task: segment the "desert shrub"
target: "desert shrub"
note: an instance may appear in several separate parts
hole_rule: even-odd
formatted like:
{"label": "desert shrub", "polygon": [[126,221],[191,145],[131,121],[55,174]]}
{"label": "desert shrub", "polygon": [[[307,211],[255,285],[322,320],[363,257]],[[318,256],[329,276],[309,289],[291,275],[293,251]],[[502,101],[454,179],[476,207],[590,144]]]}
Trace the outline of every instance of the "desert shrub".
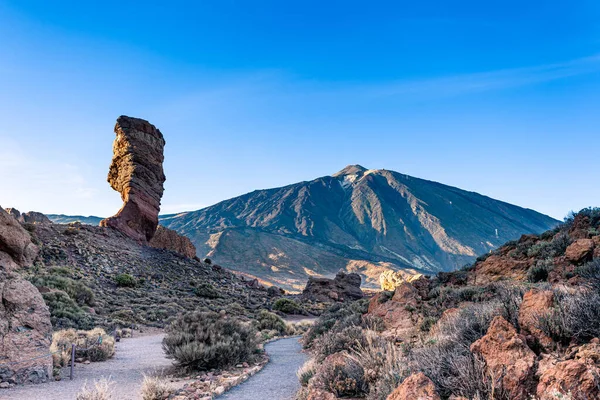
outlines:
{"label": "desert shrub", "polygon": [[194,289],[194,292],[197,296],[206,298],[210,299],[214,299],[219,297],[219,293],[218,292],[211,284],[207,282],[203,282]]}
{"label": "desert shrub", "polygon": [[46,304],[49,308],[51,316],[51,321],[54,328],[67,328],[90,329],[92,328],[94,324],[92,316],[84,311],[79,305],[64,292],[60,291],[54,291],[56,292],[43,293],[42,296]]}
{"label": "desert shrub", "polygon": [[438,320],[438,318],[430,316],[429,317],[425,317],[421,323],[420,322],[419,329],[423,332],[429,332],[431,328]]}
{"label": "desert shrub", "polygon": [[204,260],[204,264],[205,263],[209,265],[213,264],[212,263],[212,260],[209,258],[205,258]]}
{"label": "desert shrub", "polygon": [[594,291],[587,290],[575,293],[570,293],[563,291],[557,290],[554,292],[555,298],[555,306],[552,311],[539,317],[538,325],[539,329],[555,341],[566,345],[573,341],[580,343],[584,343],[595,337],[600,336],[600,294]]}
{"label": "desert shrub", "polygon": [[368,299],[364,299],[345,304],[337,303],[324,312],[303,337],[303,343],[305,348],[311,347],[313,341],[319,336],[335,327],[339,330],[349,326],[361,326],[366,327],[367,324],[375,323],[377,322],[363,318],[363,316],[368,310]]}
{"label": "desert shrub", "polygon": [[527,272],[527,281],[532,283],[543,282],[547,281],[550,271],[554,270],[554,265],[552,259],[548,259],[544,260],[540,260],[530,267]]}
{"label": "desert shrub", "polygon": [[396,346],[390,341],[383,338],[373,331],[367,330],[365,333],[365,343],[360,345],[348,356],[358,363],[365,372],[364,378],[365,383],[368,387],[368,393],[367,398],[370,400],[385,400],[388,396],[409,374],[408,361],[398,346]]}
{"label": "desert shrub", "polygon": [[300,313],[302,309],[295,301],[287,298],[279,298],[274,302],[273,306],[273,310],[279,311],[286,314],[291,314]]}
{"label": "desert shrub", "polygon": [[106,333],[102,328],[96,328],[88,331],[77,331],[70,329],[54,332],[52,339],[51,352],[60,351],[60,353],[53,355],[53,362],[55,367],[65,367],[69,361],[71,356],[71,345],[76,344],[76,357],[85,359],[94,362],[105,361],[114,356],[115,350],[115,345],[114,338]]}
{"label": "desert shrub", "polygon": [[551,243],[547,241],[540,241],[530,247],[527,251],[527,257],[533,257],[548,258],[554,256],[553,251],[553,247]]}
{"label": "desert shrub", "polygon": [[345,350],[347,351],[359,348],[357,347],[366,344],[366,340],[363,327],[357,326],[349,326],[340,330],[334,329],[324,333],[314,341],[311,349],[319,362],[328,356]]}
{"label": "desert shrub", "polygon": [[[68,294],[70,298],[76,301],[80,305],[85,305],[94,306],[94,295],[93,291],[80,281],[76,281],[64,276],[58,275],[44,275],[35,277],[30,281],[37,287],[41,287],[43,286],[63,291]],[[53,269],[52,272],[61,274],[66,273],[65,269]]]}
{"label": "desert shrub", "polygon": [[440,323],[438,333],[423,347],[412,349],[409,354],[411,367],[415,371],[422,371],[433,381],[442,397],[447,397],[453,394],[473,398],[477,396],[487,399],[492,384],[484,371],[484,363],[472,354],[469,349],[471,344],[485,334],[494,316],[500,314],[501,306],[497,303],[482,303],[463,308],[459,312]]}
{"label": "desert shrub", "polygon": [[565,254],[567,248],[572,242],[567,232],[561,232],[556,235],[550,243],[550,252],[552,257],[556,257],[561,256]]}
{"label": "desert shrub", "polygon": [[394,291],[382,291],[378,293],[378,298],[377,300],[379,304],[383,304],[392,299],[393,295],[394,295]]}
{"label": "desert shrub", "polygon": [[167,398],[172,392],[172,390],[166,381],[166,380],[156,377],[144,376],[144,378],[140,392],[142,400],[163,400]]}
{"label": "desert shrub", "polygon": [[314,377],[310,380],[310,385],[334,394],[338,397],[362,397],[368,389],[364,380],[364,370],[357,362],[350,358],[346,357],[343,361],[328,359],[323,362],[316,371]]}
{"label": "desert shrub", "polygon": [[581,266],[576,267],[575,272],[578,275],[583,279],[583,285],[587,286],[600,293],[600,259],[596,259]]}
{"label": "desert shrub", "polygon": [[203,312],[195,311],[184,314],[175,319],[166,329],[166,335],[163,341],[163,348],[167,356],[175,360],[177,366],[189,369],[202,370],[226,367],[250,360],[257,349],[256,331],[252,327],[213,312]]}
{"label": "desert shrub", "polygon": [[308,386],[310,379],[315,375],[316,369],[316,364],[315,360],[311,358],[300,367],[297,372],[297,376],[302,387],[303,386]]}
{"label": "desert shrub", "polygon": [[285,322],[282,318],[275,314],[265,310],[261,310],[256,319],[257,323],[257,328],[262,331],[263,330],[273,330],[277,332],[281,335],[286,335],[288,331],[288,328]]}
{"label": "desert shrub", "polygon": [[243,306],[236,302],[235,302],[228,304],[226,307],[228,313],[234,315],[239,316],[243,315],[247,313],[247,311]]}
{"label": "desert shrub", "polygon": [[113,391],[112,389],[113,383],[104,378],[98,381],[94,381],[93,386],[89,386],[87,381],[85,382],[83,388],[76,394],[76,400],[109,400],[113,399]]}
{"label": "desert shrub", "polygon": [[507,283],[497,283],[488,287],[488,290],[495,291],[496,299],[500,304],[500,314],[509,322],[516,327],[519,328],[518,317],[519,311],[525,291],[524,287],[519,285]]}
{"label": "desert shrub", "polygon": [[120,274],[118,274],[115,278],[115,282],[118,287],[131,287],[129,288],[135,287],[137,283],[135,279],[132,275],[124,273]]}

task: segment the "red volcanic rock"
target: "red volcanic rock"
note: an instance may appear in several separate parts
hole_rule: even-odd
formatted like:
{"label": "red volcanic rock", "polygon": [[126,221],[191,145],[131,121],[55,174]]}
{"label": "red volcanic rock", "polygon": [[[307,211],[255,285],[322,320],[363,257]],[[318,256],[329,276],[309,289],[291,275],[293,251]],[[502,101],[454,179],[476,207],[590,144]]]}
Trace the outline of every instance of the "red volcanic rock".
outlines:
{"label": "red volcanic rock", "polygon": [[516,332],[515,328],[502,317],[496,316],[493,320],[485,336],[473,343],[470,348],[473,353],[481,354],[486,363],[486,367],[490,376],[497,378],[502,377],[502,388],[508,392],[510,398],[516,400],[529,400],[529,395],[535,384],[534,376],[536,364],[536,355],[527,345],[524,338]]}
{"label": "red volcanic rock", "polygon": [[120,116],[115,127],[116,138],[113,144],[113,157],[108,176],[108,181],[113,189],[119,192],[124,203],[122,207],[116,215],[101,221],[99,225],[111,227],[132,238],[142,244],[147,244],[153,237],[157,229],[161,198],[164,190],[163,184],[166,179],[163,170],[164,151],[165,141],[160,131],[147,121],[130,117]]}
{"label": "red volcanic rock", "polygon": [[[31,359],[42,354],[48,353],[52,329],[49,311],[39,291],[28,281],[15,272],[19,268],[31,264],[36,257],[39,250],[31,241],[30,235],[19,223],[16,219],[0,208],[0,382],[17,383],[38,383],[47,381],[51,377],[52,367],[52,357],[46,357]],[[24,359],[29,361],[21,363]]]}
{"label": "red volcanic rock", "polygon": [[565,254],[566,258],[570,261],[577,264],[581,263],[588,260],[592,258],[594,247],[594,241],[591,239],[579,239],[567,247]]}
{"label": "red volcanic rock", "polygon": [[548,368],[541,374],[537,388],[537,395],[540,400],[555,400],[559,394],[565,395],[570,392],[573,399],[596,399],[600,398],[600,391],[597,378],[600,372],[599,366],[600,352],[600,346],[596,343],[588,343],[579,348],[574,358],[566,361],[559,362]]}
{"label": "red volcanic rock", "polygon": [[550,312],[553,305],[553,292],[550,290],[541,291],[533,288],[524,294],[522,303],[519,310],[518,321],[520,326],[523,331],[535,337],[542,346],[547,349],[551,348],[554,344],[551,338],[547,336],[537,327],[540,316],[545,315]]}
{"label": "red volcanic rock", "polygon": [[442,400],[436,391],[435,386],[431,380],[421,372],[411,375],[403,381],[401,385],[392,392],[387,398],[387,400]]}
{"label": "red volcanic rock", "polygon": [[382,319],[386,327],[386,334],[393,336],[399,340],[408,340],[415,336],[420,317],[416,311],[421,300],[417,290],[413,287],[411,283],[405,282],[397,287],[393,297],[385,302],[381,296],[385,295],[380,293],[371,299],[369,305],[368,314],[379,317]]}
{"label": "red volcanic rock", "polygon": [[191,258],[196,257],[196,249],[190,239],[184,236],[180,235],[175,231],[159,225],[153,238],[150,240],[149,245],[153,247],[173,251],[186,257]]}

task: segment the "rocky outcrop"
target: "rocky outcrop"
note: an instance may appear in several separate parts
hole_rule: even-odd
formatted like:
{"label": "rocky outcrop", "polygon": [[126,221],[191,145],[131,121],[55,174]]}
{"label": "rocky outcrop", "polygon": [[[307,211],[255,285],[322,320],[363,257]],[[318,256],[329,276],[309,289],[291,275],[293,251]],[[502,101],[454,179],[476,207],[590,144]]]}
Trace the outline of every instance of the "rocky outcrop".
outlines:
{"label": "rocky outcrop", "polygon": [[574,359],[558,362],[544,371],[539,380],[537,387],[537,395],[540,400],[553,400],[557,398],[561,395],[571,394],[571,398],[576,399],[596,399],[600,397],[600,388],[598,384],[598,379],[600,371],[600,347],[598,344],[598,339],[594,339],[594,343],[587,344],[580,347],[575,355]]}
{"label": "rocky outcrop", "polygon": [[519,310],[518,321],[522,331],[530,335],[541,345],[547,349],[551,349],[554,344],[553,340],[542,332],[538,327],[539,321],[539,317],[547,314],[552,310],[554,294],[552,290],[542,290],[532,289],[524,294],[522,303]]}
{"label": "rocky outcrop", "polygon": [[435,386],[431,380],[421,372],[411,375],[403,381],[401,385],[392,392],[387,398],[387,400],[442,400],[436,391]]}
{"label": "rocky outcrop", "polygon": [[418,274],[409,274],[403,271],[386,270],[381,274],[379,279],[380,283],[381,290],[388,291],[392,291],[403,283],[406,282],[410,282],[414,281],[418,279],[424,275]]}
{"label": "rocky outcrop", "polygon": [[340,270],[334,279],[310,277],[302,294],[304,298],[309,300],[326,302],[337,301],[344,301],[361,299],[364,295],[361,289],[361,276],[355,273],[346,273]]}
{"label": "rocky outcrop", "polygon": [[15,272],[19,268],[31,264],[36,257],[39,250],[31,241],[30,235],[19,223],[16,219],[0,208],[0,382],[17,383],[40,383],[48,380],[51,375],[52,367],[52,360],[51,356],[35,358],[48,353],[50,344],[52,327],[50,321],[50,314],[39,291],[30,283]]}
{"label": "rocky outcrop", "polygon": [[160,131],[146,120],[122,116],[117,121],[115,128],[116,138],[113,144],[113,157],[108,176],[108,181],[113,189],[119,192],[124,203],[122,207],[116,215],[101,221],[100,225],[114,228],[142,244],[147,244],[155,234],[158,223],[158,216],[160,208],[160,203],[164,190],[163,185],[165,178],[163,167],[165,141]]}
{"label": "rocky outcrop", "polygon": [[530,398],[529,394],[535,382],[534,378],[536,363],[536,355],[527,345],[524,337],[518,334],[515,328],[501,316],[497,316],[493,320],[485,336],[473,343],[470,348],[472,352],[481,355],[485,361],[488,374],[495,379],[499,379],[502,384],[502,389],[508,393],[509,398],[516,400],[526,400]]}
{"label": "rocky outcrop", "polygon": [[196,256],[196,249],[189,238],[178,234],[177,232],[159,225],[153,238],[150,240],[149,245],[155,248],[170,250],[189,258],[192,258]]}
{"label": "rocky outcrop", "polygon": [[582,263],[591,259],[594,249],[594,241],[591,239],[579,239],[567,247],[565,254],[566,258],[573,263],[578,264]]}
{"label": "rocky outcrop", "polygon": [[386,328],[385,334],[388,336],[394,336],[395,339],[401,341],[408,341],[416,335],[421,316],[416,311],[421,301],[421,297],[415,287],[411,283],[405,282],[397,287],[392,298],[386,298],[386,293],[379,293],[370,300],[368,311],[369,315],[381,318]]}
{"label": "rocky outcrop", "polygon": [[7,208],[6,212],[16,219],[19,223],[44,224],[49,224],[53,222],[45,215],[43,213],[32,211],[25,213],[20,213],[20,211],[14,208]]}

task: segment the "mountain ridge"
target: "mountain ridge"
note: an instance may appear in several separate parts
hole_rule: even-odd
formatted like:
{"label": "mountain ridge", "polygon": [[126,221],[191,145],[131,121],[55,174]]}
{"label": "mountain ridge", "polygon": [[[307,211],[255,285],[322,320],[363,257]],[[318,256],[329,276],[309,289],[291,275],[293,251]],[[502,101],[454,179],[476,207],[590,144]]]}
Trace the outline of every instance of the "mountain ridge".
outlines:
{"label": "mountain ridge", "polygon": [[473,192],[383,169],[371,170],[359,165],[350,165],[334,174],[276,188],[257,190],[199,210],[161,216],[161,224],[189,237],[198,248],[198,255],[211,257],[226,267],[253,274],[287,288],[299,288],[309,274],[332,276],[340,268],[362,273],[369,285],[375,285],[377,277],[373,270],[390,269],[429,273],[457,268],[483,254],[524,233],[538,233],[553,227],[558,221],[532,210],[520,207]]}

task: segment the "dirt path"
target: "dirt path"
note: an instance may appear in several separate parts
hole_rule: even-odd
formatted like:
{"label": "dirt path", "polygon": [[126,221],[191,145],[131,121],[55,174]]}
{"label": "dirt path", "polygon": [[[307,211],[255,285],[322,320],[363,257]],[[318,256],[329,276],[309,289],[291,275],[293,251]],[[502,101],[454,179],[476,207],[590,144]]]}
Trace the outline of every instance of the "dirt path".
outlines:
{"label": "dirt path", "polygon": [[125,339],[117,344],[117,350],[114,358],[105,362],[92,363],[88,365],[76,364],[74,381],[68,379],[68,369],[63,370],[63,380],[46,384],[19,386],[12,389],[0,389],[0,400],[60,400],[75,399],[77,393],[87,381],[90,383],[103,377],[111,379],[115,399],[124,400],[137,400],[141,398],[139,393],[144,374],[151,374],[171,365],[171,360],[166,359],[161,346],[163,334],[154,334],[150,335]]}
{"label": "dirt path", "polygon": [[270,362],[258,373],[242,384],[232,389],[216,399],[220,400],[230,399],[233,400],[291,400],[300,388],[296,372],[301,365],[305,362],[307,358],[305,354],[301,352],[301,347],[297,337],[283,339],[272,342],[266,345],[265,349],[270,358]]}

